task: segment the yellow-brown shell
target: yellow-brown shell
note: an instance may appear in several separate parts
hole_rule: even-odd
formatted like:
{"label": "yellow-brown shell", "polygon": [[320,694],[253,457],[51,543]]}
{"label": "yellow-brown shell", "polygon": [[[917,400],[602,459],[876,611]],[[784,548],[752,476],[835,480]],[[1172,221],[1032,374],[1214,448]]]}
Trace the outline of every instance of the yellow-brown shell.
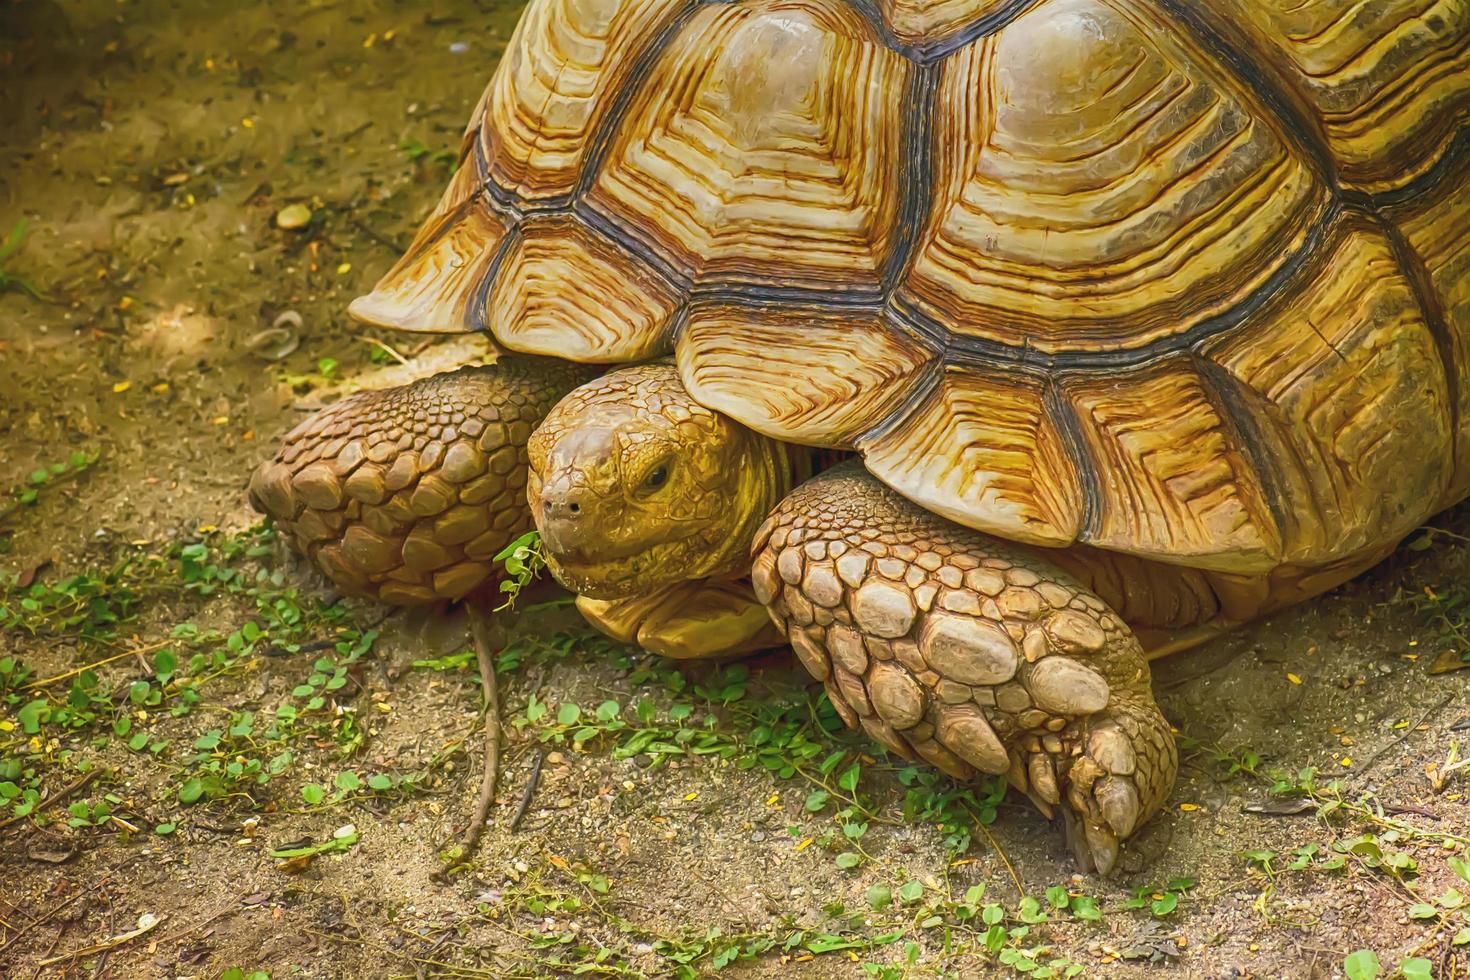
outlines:
{"label": "yellow-brown shell", "polygon": [[353,311],[372,322],[423,330],[490,330],[507,348],[589,362],[633,361],[675,352],[686,384],[700,401],[776,438],[860,451],[873,474],[934,512],[1006,538],[1053,547],[1079,542],[1231,574],[1328,564],[1389,542],[1470,487],[1470,4],[1460,0],[871,0],[741,0],[532,0],[466,136],[460,170],[410,251]]}

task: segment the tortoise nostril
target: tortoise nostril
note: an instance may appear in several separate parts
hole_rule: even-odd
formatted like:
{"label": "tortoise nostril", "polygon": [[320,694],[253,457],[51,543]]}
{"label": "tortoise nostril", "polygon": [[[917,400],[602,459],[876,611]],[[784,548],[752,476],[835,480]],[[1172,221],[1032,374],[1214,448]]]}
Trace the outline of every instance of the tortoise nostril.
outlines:
{"label": "tortoise nostril", "polygon": [[574,490],[556,489],[548,489],[542,496],[541,507],[544,518],[549,521],[571,522],[580,519],[583,509],[578,492]]}

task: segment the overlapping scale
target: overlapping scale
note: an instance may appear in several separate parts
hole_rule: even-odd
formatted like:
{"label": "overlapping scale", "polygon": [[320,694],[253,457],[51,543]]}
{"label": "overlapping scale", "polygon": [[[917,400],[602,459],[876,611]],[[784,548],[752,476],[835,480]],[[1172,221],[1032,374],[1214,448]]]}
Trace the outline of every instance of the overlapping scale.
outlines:
{"label": "overlapping scale", "polygon": [[528,5],[484,98],[480,134],[492,181],[509,194],[522,201],[535,202],[568,196],[576,185],[590,150],[592,138],[614,100],[636,75],[638,56],[688,5],[687,0],[546,0]]}
{"label": "overlapping scale", "polygon": [[877,297],[884,263],[893,246],[909,63],[879,42],[867,22],[848,5],[828,0],[759,0],[750,3],[709,5],[690,17],[634,96],[584,202],[634,251],[652,255],[693,282],[745,285],[757,291],[781,286],[809,288],[850,297]]}
{"label": "overlapping scale", "polygon": [[559,360],[506,357],[492,366],[460,369],[398,387],[355,393],[308,418],[285,437],[277,456],[258,467],[249,484],[252,505],[273,519],[285,538],[343,590],[398,606],[465,597],[502,573],[494,556],[532,525],[526,493],[528,438],[555,402],[589,376],[588,370]]}
{"label": "overlapping scale", "polygon": [[603,363],[641,360],[668,352],[672,343],[672,322],[682,296],[654,270],[590,230],[573,215],[555,215],[524,222],[505,257],[485,308],[494,337],[510,349],[585,362]]}
{"label": "overlapping scale", "polygon": [[1328,191],[1237,80],[1142,3],[1052,0],[1038,5],[998,33],[955,54],[943,64],[935,129],[936,170],[931,215],[900,298],[955,333],[1046,352],[1140,348],[1228,312],[1292,260],[1328,206]]}
{"label": "overlapping scale", "polygon": [[777,439],[842,448],[898,409],[909,391],[918,386],[934,355],[912,340],[883,326],[879,312],[792,307],[741,307],[709,302],[692,309],[679,341],[678,358],[684,383],[697,400]]}
{"label": "overlapping scale", "polygon": [[1470,123],[1470,5],[1460,0],[1228,0],[1224,3],[1199,5],[1202,12],[1247,29],[1255,48],[1282,66],[1286,80],[1306,100],[1317,119],[1344,185],[1370,194],[1397,190],[1430,172]]}

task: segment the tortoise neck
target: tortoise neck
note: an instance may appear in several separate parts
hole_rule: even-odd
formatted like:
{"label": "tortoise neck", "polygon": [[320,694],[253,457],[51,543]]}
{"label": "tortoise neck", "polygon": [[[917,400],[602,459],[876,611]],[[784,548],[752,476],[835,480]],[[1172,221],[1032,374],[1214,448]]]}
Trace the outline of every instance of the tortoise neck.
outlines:
{"label": "tortoise neck", "polygon": [[707,563],[701,578],[738,578],[749,573],[749,552],[757,530],[777,505],[794,487],[811,474],[810,464],[802,464],[800,454],[808,450],[774,440],[741,426],[739,438],[743,442],[731,480],[734,485],[730,498],[731,516],[729,521],[720,523],[726,534],[713,544],[711,561]]}
{"label": "tortoise neck", "polygon": [[800,484],[852,455],[846,452],[798,445],[775,440],[748,429],[742,429],[741,437],[745,442],[737,471],[733,476],[737,484],[730,503],[735,512],[726,527],[729,535],[716,544],[714,558],[702,578],[727,578],[745,576],[749,571],[749,552],[758,529],[782,500]]}

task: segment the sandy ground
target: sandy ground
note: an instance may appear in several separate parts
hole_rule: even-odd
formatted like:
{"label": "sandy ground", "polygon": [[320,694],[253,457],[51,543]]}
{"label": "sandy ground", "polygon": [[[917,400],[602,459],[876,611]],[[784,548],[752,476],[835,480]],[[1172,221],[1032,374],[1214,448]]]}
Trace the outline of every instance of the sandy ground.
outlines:
{"label": "sandy ground", "polygon": [[[768,656],[731,675],[710,667],[681,671],[570,634],[556,614],[534,615],[501,679],[508,753],[495,822],[469,864],[442,856],[472,800],[479,753],[478,685],[460,657],[438,669],[411,664],[464,651],[463,622],[390,617],[359,659],[347,649],[385,610],[337,602],[329,587],[256,532],[241,488],[278,436],[343,382],[375,377],[374,338],[423,357],[461,358],[349,323],[344,307],[389,265],[442,188],[458,135],[516,18],[514,6],[459,1],[230,3],[17,1],[0,8],[0,235],[24,217],[27,233],[0,273],[38,288],[0,291],[0,479],[24,490],[32,472],[79,453],[100,455],[83,474],[48,478],[35,501],[3,517],[0,661],[0,976],[485,976],[934,976],[1154,976],[1340,977],[1349,952],[1375,949],[1387,977],[1409,957],[1408,976],[1470,973],[1452,861],[1467,841],[1464,769],[1433,786],[1470,724],[1469,672],[1429,670],[1454,644],[1467,550],[1445,534],[1320,600],[1158,666],[1155,685],[1185,744],[1183,775],[1168,809],[1132,842],[1114,879],[1075,877],[1056,831],[1014,797],[990,810],[983,786],[963,803],[943,779],[915,788],[905,767],[841,732],[786,657]],[[1328,813],[1246,813],[1249,803],[1287,811],[1268,774],[1311,767]],[[82,627],[24,607],[21,600],[91,570]],[[219,765],[267,764],[267,780],[190,802],[189,781]],[[178,677],[157,706],[128,694],[157,671],[159,650],[177,650]],[[206,596],[178,549],[202,545],[217,567],[242,571]],[[5,787],[54,794],[91,777],[63,802],[17,820]],[[709,754],[617,751],[640,725]],[[358,838],[312,860],[271,856],[286,845],[322,843],[350,823]],[[988,825],[905,812],[905,798],[991,818]],[[314,215],[306,229],[278,229],[277,212],[300,203]],[[540,780],[517,830],[508,826],[540,758]],[[620,722],[578,732],[606,700]],[[990,915],[1002,916],[998,958],[984,946]],[[1470,529],[1464,510],[1439,519],[1450,532]],[[216,744],[245,711],[255,727]],[[841,778],[855,761],[862,773],[854,791]],[[113,657],[89,675],[49,679]],[[1293,870],[1294,848],[1320,848]],[[286,732],[280,706],[301,712]]]}

